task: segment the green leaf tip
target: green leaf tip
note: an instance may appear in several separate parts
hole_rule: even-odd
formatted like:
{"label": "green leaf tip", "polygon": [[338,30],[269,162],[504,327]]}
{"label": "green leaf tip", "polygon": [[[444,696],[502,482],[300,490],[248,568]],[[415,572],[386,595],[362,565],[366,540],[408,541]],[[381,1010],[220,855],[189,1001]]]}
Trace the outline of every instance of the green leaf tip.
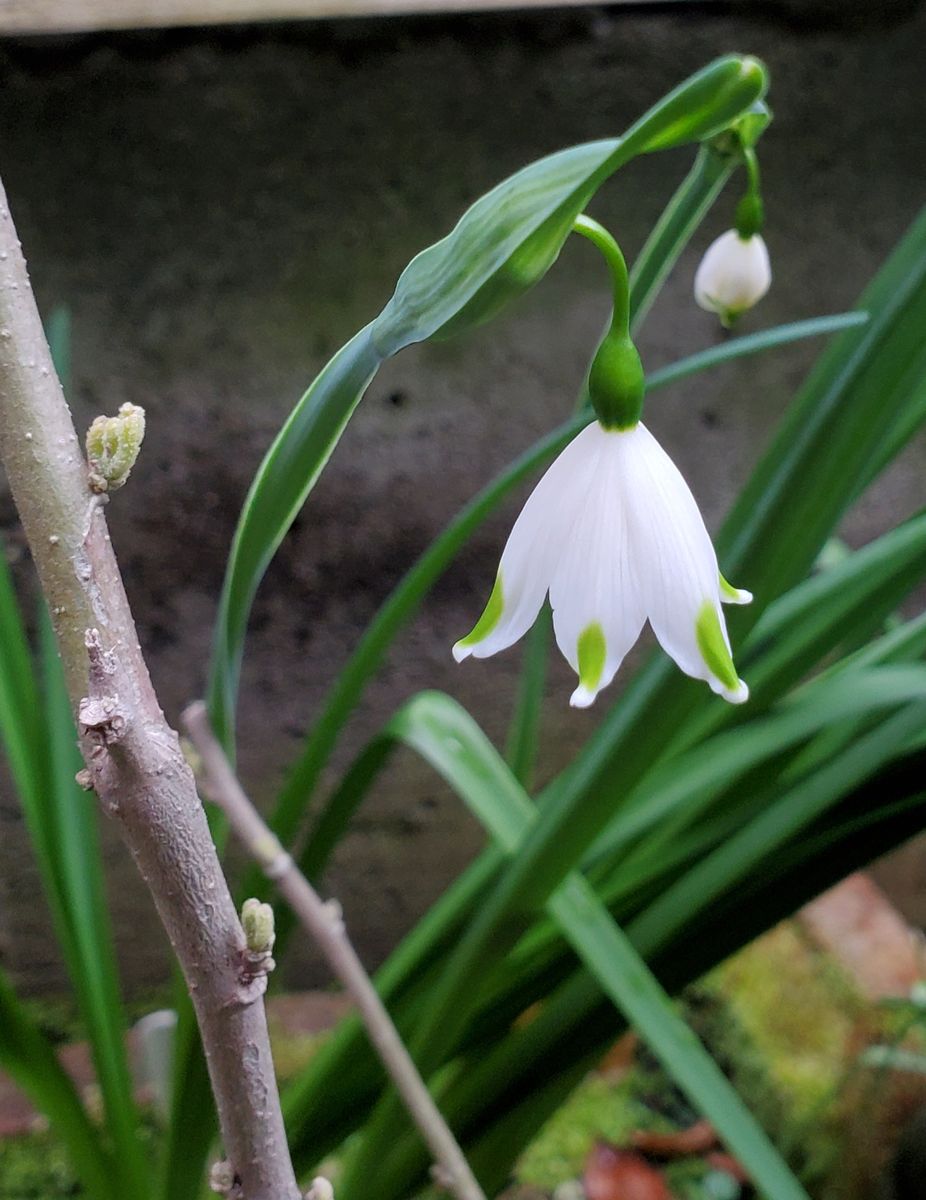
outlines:
{"label": "green leaf tip", "polygon": [[138,457],[145,432],[145,410],[131,403],[124,403],[114,417],[99,416],[93,421],[86,435],[86,449],[89,467],[89,481],[93,492],[104,493],[118,489],[124,485]]}

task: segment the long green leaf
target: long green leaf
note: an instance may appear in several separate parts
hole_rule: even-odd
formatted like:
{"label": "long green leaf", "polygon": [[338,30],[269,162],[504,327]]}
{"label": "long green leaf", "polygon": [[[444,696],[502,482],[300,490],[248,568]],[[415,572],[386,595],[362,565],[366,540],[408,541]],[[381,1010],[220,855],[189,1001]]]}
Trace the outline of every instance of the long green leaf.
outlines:
{"label": "long green leaf", "polygon": [[726,887],[733,876],[747,873],[798,829],[807,824],[820,810],[859,778],[870,775],[905,746],[907,738],[926,723],[926,702],[908,706],[880,728],[859,739],[833,762],[780,798],[775,805],[722,845],[678,880],[649,909],[639,928],[641,938],[669,922],[678,911],[689,911],[693,903],[703,908]]}
{"label": "long green leaf", "polygon": [[38,1029],[18,1001],[4,974],[0,971],[0,1064],[47,1117],[66,1148],[76,1173],[85,1186],[87,1195],[95,1200],[119,1200],[123,1194],[115,1161],[104,1149],[98,1130],[91,1121],[71,1080],[61,1066],[50,1043]]}
{"label": "long green leaf", "polygon": [[[381,606],[333,684],[277,800],[270,823],[283,842],[290,843],[345,722],[399,630],[411,619],[426,594],[476,529],[514,489],[566,445],[587,422],[587,416],[580,414],[537,442],[473,498],[410,569]],[[651,392],[697,370],[705,370],[716,363],[810,337],[832,333],[865,320],[864,314],[848,313],[778,327],[760,334],[741,337],[652,374],[648,384]],[[307,840],[301,869],[313,875],[324,860],[315,834]],[[261,886],[256,874],[248,876],[248,895]]]}
{"label": "long green leaf", "polygon": [[[5,556],[0,553],[0,734],[20,799],[58,935],[77,983],[72,926],[63,883],[60,830],[55,820],[54,799],[48,776],[49,738],[29,648]],[[0,976],[0,1062],[55,1123],[71,1154],[76,1170],[89,1186],[98,1187],[100,1196],[110,1196],[121,1173],[104,1153],[100,1137],[88,1119],[76,1092],[57,1062],[54,1052],[17,1002],[5,977]]]}
{"label": "long green leaf", "polygon": [[[754,505],[739,504],[726,528],[724,568],[748,565],[758,579],[756,613],[739,614],[733,628],[748,629],[767,602],[806,572],[856,489],[856,475],[872,435],[904,404],[906,396],[898,384],[909,377],[909,354],[919,353],[926,368],[926,347],[920,334],[926,311],[926,215],[915,224],[865,295],[861,304],[873,317],[864,328],[843,333],[798,398],[787,423],[792,438],[778,441],[755,474],[771,498],[760,505],[765,516],[759,523]],[[524,847],[459,940],[412,1045],[425,1071],[437,1064],[458,1039],[480,991],[473,982],[492,969],[510,946],[513,935],[555,888],[604,827],[618,793],[629,791],[643,772],[673,740],[681,723],[704,701],[695,685],[677,679],[663,663],[643,671],[578,759],[555,785]],[[401,1114],[389,1097],[371,1122],[363,1145],[369,1165],[385,1152]],[[817,406],[828,416],[822,422],[816,415]],[[746,490],[755,500],[756,484]]]}
{"label": "long green leaf", "polygon": [[104,1107],[107,1129],[113,1140],[124,1197],[145,1197],[150,1193],[150,1171],[139,1140],[139,1114],[135,1105],[125,1043],[126,1023],[120,993],[110,919],[103,884],[103,865],[98,833],[95,796],[78,788],[74,775],[82,767],[69,700],[51,625],[43,608],[40,628],[46,722],[46,785],[49,801],[50,830],[56,843],[60,904],[68,913],[66,940],[63,947],[87,1032]]}
{"label": "long green leaf", "polygon": [[446,238],[419,254],[402,274],[394,294],[378,318],[358,334],[330,361],[303,397],[271,447],[248,493],[233,543],[217,619],[209,692],[211,720],[226,744],[231,742],[236,688],[248,614],[259,580],[329,457],[363,393],[382,361],[408,344],[476,324],[539,280],[555,259],[576,217],[599,185],[620,166],[640,154],[709,137],[745,113],[766,90],[766,71],[756,60],[730,54],[691,77],[646,113],[622,138],[575,147],[529,165],[476,202]]}
{"label": "long green leaf", "polygon": [[[713,1121],[727,1144],[746,1166],[759,1188],[773,1200],[807,1197],[709,1055],[674,1010],[664,991],[581,875],[572,874],[549,900],[549,910],[578,954],[605,991],[632,1022],[692,1101]],[[466,712],[445,696],[425,692],[411,701],[391,723],[387,734],[412,746],[438,770],[509,854],[516,851],[535,815],[531,802],[500,757]],[[349,1196],[357,1178],[349,1173],[342,1186]]]}
{"label": "long green leaf", "polygon": [[227,744],[231,744],[238,675],[247,620],[258,584],[282,539],[321,472],[382,359],[375,348],[369,325],[347,343],[320,373],[294,409],[266,455],[249,489],[232,545],[216,623],[209,692],[210,714],[214,729]]}
{"label": "long green leaf", "polygon": [[393,296],[374,324],[374,339],[385,357],[416,341],[456,332],[485,320],[542,278],[558,255],[575,219],[604,180],[639,154],[706,139],[744,114],[764,93],[768,80],[758,61],[731,54],[718,60],[688,79],[649,110],[622,137],[577,146],[530,164],[475,202],[448,236],[419,254],[402,273]]}
{"label": "long green leaf", "polygon": [[[777,694],[829,651],[839,639],[839,632],[819,616],[830,609],[838,627],[851,629],[859,614],[888,613],[926,573],[926,514],[889,533],[775,602],[753,633],[754,650],[747,658],[765,694]],[[385,996],[394,1001],[402,993],[402,980],[446,952],[459,935],[460,923],[500,866],[496,852],[489,849],[428,913],[426,919],[406,938],[376,979]],[[288,1091],[287,1113],[297,1148],[322,1136],[317,1111],[324,1097],[326,1115],[337,1121],[334,1099],[338,1084],[358,1058],[357,1038],[363,1036],[358,1027],[345,1026],[313,1065],[313,1070]],[[301,860],[311,872],[319,872],[380,767],[387,747],[377,742],[350,770],[331,799]],[[919,644],[915,622],[906,634],[899,630],[880,646],[853,658],[858,667],[892,660],[892,651],[915,653]],[[618,844],[654,824],[648,820],[635,828],[637,800],[630,794],[613,820],[629,822]],[[790,721],[791,735],[812,731],[816,722]],[[607,832],[593,850],[598,860],[606,864]],[[654,794],[659,777],[645,782],[645,797]],[[721,725],[701,723],[701,737]],[[677,803],[684,809],[684,794]]]}

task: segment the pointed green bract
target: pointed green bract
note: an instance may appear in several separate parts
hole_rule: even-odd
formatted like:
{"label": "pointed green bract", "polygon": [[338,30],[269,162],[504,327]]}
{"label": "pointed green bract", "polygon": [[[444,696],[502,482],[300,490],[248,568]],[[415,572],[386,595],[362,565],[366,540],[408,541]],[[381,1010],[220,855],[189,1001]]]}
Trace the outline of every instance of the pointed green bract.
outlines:
{"label": "pointed green bract", "polygon": [[461,647],[471,647],[484,640],[497,625],[502,615],[504,604],[502,577],[500,570],[487,603],[482,614],[471,632],[456,644]]}
{"label": "pointed green bract", "polygon": [[606,644],[604,632],[599,622],[593,622],[583,630],[579,637],[577,648],[580,685],[592,693],[596,690],[603,673],[606,655]]}
{"label": "pointed green bract", "polygon": [[714,675],[730,690],[734,691],[741,685],[729,651],[725,642],[716,609],[708,600],[704,602],[696,622],[696,638],[699,649],[705,662]]}

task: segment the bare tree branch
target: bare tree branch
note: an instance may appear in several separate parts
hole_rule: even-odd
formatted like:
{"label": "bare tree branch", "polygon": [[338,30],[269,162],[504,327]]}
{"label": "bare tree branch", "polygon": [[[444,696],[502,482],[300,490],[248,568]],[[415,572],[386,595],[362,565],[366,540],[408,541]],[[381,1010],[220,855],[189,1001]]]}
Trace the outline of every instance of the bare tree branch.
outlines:
{"label": "bare tree branch", "polygon": [[181,720],[202,763],[202,785],[207,795],[225,812],[233,831],[288,902],[299,920],[318,944],[330,966],[355,1001],[372,1042],[436,1161],[437,1180],[460,1200],[486,1200],[458,1144],[432,1098],[347,935],[339,906],[335,901],[323,902],[246,796],[210,726],[204,703],[198,701],[186,710]]}
{"label": "bare tree branch", "polygon": [[54,370],[5,195],[0,184],[0,452],[52,616],[88,773],[105,811],[114,816],[148,886],[184,972],[199,1022],[227,1156],[233,1167],[235,1195],[243,1200],[297,1200],[299,1193],[287,1149],[262,1002],[242,993],[239,968],[246,942],[213,845],[191,773],[154,694],[107,531],[101,497],[93,495],[69,411]]}

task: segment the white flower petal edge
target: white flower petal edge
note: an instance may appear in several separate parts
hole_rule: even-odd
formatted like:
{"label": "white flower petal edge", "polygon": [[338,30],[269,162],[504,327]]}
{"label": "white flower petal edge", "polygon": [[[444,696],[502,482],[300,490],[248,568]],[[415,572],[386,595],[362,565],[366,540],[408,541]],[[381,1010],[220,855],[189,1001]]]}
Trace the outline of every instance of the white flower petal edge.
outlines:
{"label": "white flower petal edge", "polygon": [[715,692],[734,704],[748,700],[748,688],[735,672],[721,604],[725,590],[727,602],[748,603],[752,595],[729,586],[723,587],[714,548],[693,495],[675,464],[642,423],[628,434],[633,440],[632,452],[626,454],[625,488],[638,499],[634,509],[635,556],[641,575],[649,621],[660,644],[685,674],[705,680]]}
{"label": "white flower petal edge", "polygon": [[769,290],[772,280],[770,260],[764,239],[758,233],[747,239],[741,238],[735,230],[729,230],[714,241],[707,249],[696,272],[694,283],[694,298],[701,308],[718,313],[724,321],[730,321],[757,303]]}
{"label": "white flower petal edge", "polygon": [[659,642],[686,674],[705,680],[717,694],[736,704],[748,699],[748,688],[735,674],[721,603],[749,603],[751,594],[728,584],[719,574],[715,552],[693,496],[671,459],[642,424],[625,431],[608,431],[594,421],[576,437],[547,471],[526,503],[508,539],[490,601],[473,631],[453,647],[454,658],[486,657],[515,643],[533,623],[549,589],[557,645],[580,678],[570,704],[586,708],[613,678],[648,617]]}
{"label": "white flower petal edge", "polygon": [[485,658],[514,644],[534,623],[547,593],[557,559],[595,472],[597,456],[585,437],[586,428],[565,448],[547,470],[529,497],[510,534],[503,552],[495,585],[484,613],[471,633],[453,646],[453,655],[458,663],[470,656]]}

